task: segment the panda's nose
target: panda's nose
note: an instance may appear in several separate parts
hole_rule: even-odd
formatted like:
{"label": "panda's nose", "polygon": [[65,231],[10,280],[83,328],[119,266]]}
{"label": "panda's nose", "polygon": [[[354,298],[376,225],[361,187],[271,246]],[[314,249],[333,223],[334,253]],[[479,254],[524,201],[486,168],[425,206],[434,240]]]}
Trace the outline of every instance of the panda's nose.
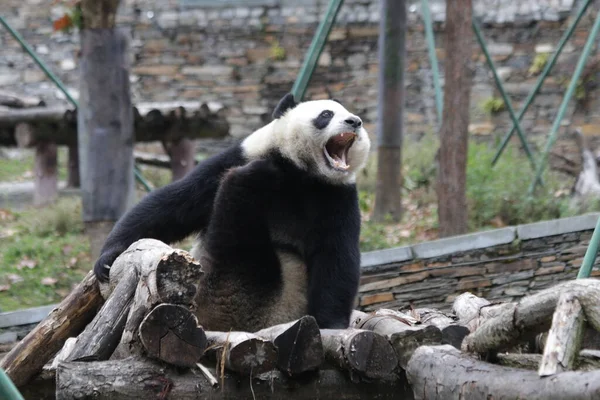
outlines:
{"label": "panda's nose", "polygon": [[350,126],[355,129],[361,126],[362,124],[362,123],[361,119],[355,116],[354,116],[347,118],[344,122]]}

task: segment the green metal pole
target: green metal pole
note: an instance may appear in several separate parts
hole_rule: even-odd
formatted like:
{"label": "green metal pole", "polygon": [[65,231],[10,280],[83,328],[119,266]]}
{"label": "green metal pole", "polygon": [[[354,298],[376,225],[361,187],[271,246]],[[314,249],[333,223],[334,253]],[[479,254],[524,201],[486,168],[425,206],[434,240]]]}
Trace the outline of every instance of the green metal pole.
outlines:
{"label": "green metal pole", "polygon": [[291,91],[297,101],[301,101],[304,96],[306,90],[311,77],[315,69],[318,60],[321,54],[337,15],[343,3],[343,0],[330,0],[327,10],[317,30],[309,48],[308,52],[298,76],[293,86]]}
{"label": "green metal pole", "polygon": [[600,29],[600,12],[598,12],[594,24],[586,42],[562,102],[559,108],[558,113],[551,128],[548,140],[545,148],[537,167],[536,175],[529,188],[528,193],[532,194],[536,186],[537,181],[542,174],[546,165],[549,153],[556,139],[556,136],[562,120],[566,111],[568,104],[575,90],[577,83],[582,72],[593,45]]}
{"label": "green metal pole", "polygon": [[[588,6],[592,0],[586,0],[579,10],[575,18],[563,35],[554,53],[550,59],[546,64],[537,81],[534,87],[524,102],[524,104],[517,117],[518,120],[520,121],[532,103],[547,76],[557,60],[562,51],[562,50],[574,31],[585,12]],[[513,125],[505,135],[492,161],[492,166],[495,165],[508,143],[517,126]]]}
{"label": "green metal pole", "polygon": [[511,102],[497,73],[497,71],[493,61],[489,53],[481,32],[479,27],[474,18],[472,21],[472,26],[477,39],[483,52],[487,62],[492,72],[493,78],[507,108],[514,126],[516,126],[517,131],[520,138],[526,154],[534,171],[536,167],[535,161],[515,113]]}
{"label": "green metal pole", "polygon": [[61,80],[51,72],[46,66],[43,62],[24,40],[21,35],[10,26],[1,15],[0,18],[0,22],[9,32],[11,34],[42,70],[46,75],[63,93],[70,102],[77,108],[77,102],[71,95],[65,87]]}
{"label": "green metal pole", "polygon": [[[1,15],[0,18],[0,22],[9,32],[11,34],[42,70],[46,75],[61,91],[72,105],[78,108],[78,104],[68,91],[61,80],[49,70],[45,64],[37,55],[25,41],[22,36],[9,25]],[[146,181],[138,167],[134,165],[134,173],[136,178],[144,187],[147,191],[151,191],[151,187],[147,180]]]}
{"label": "green metal pole", "polygon": [[435,40],[430,12],[429,4],[428,0],[421,0],[422,10],[422,14],[427,44],[428,52],[433,79],[435,95],[435,99],[438,118],[438,123],[441,123],[442,119],[443,101],[443,93],[441,88],[438,63],[435,46]]}
{"label": "green metal pole", "polygon": [[594,231],[587,249],[581,266],[576,279],[588,278],[590,276],[593,265],[597,256],[598,248],[600,241],[600,218],[598,218]]}
{"label": "green metal pole", "polygon": [[0,368],[0,399],[5,400],[25,400],[21,394],[2,368]]}

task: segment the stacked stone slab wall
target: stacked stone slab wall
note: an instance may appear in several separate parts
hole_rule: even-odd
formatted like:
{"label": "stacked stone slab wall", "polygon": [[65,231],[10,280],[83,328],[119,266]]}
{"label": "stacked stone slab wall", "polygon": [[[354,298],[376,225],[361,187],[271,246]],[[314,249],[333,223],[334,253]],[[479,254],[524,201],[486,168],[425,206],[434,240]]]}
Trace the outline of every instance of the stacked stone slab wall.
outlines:
{"label": "stacked stone slab wall", "polygon": [[[292,87],[319,21],[328,5],[328,0],[230,0],[224,1],[190,0],[122,0],[118,19],[119,25],[129,30],[132,38],[132,88],[136,101],[202,100],[223,102],[229,109],[229,119],[234,137],[245,135],[269,120],[271,111],[279,98]],[[490,52],[517,110],[538,77],[530,70],[536,57],[553,50],[580,2],[572,0],[474,0],[475,13],[481,22]],[[377,114],[377,79],[378,73],[377,40],[380,15],[378,0],[345,0],[307,91],[307,100],[335,96],[364,119],[371,133],[375,134]],[[53,33],[51,19],[61,15],[61,7],[52,7],[40,0],[3,0],[0,11],[77,96],[78,34]],[[406,136],[415,138],[437,129],[432,76],[420,12],[421,1],[409,1],[406,72]],[[595,12],[592,8],[583,20],[523,121],[523,127],[537,148],[551,126],[567,82],[587,37]],[[0,89],[8,89],[42,95],[49,105],[64,100],[64,96],[46,79],[41,71],[4,30],[0,30]],[[571,103],[555,151],[579,162],[579,157],[573,139],[562,133],[580,125],[585,135],[593,139],[600,134],[600,105],[595,82],[600,81],[595,63],[598,58],[594,49],[586,80]],[[487,139],[503,134],[511,122],[506,111],[491,115],[482,110],[485,101],[498,95],[481,51],[473,42],[474,67],[470,130],[472,135]],[[444,1],[430,0],[440,67],[444,67]]]}
{"label": "stacked stone slab wall", "polygon": [[[359,307],[365,310],[381,308],[426,307],[448,309],[457,295],[467,291],[492,301],[512,301],[524,296],[549,287],[561,281],[576,278],[599,214],[586,214],[579,216],[493,230],[422,243],[416,245],[363,253],[362,258],[363,273],[359,296]],[[600,276],[598,261],[593,270],[592,276]]]}

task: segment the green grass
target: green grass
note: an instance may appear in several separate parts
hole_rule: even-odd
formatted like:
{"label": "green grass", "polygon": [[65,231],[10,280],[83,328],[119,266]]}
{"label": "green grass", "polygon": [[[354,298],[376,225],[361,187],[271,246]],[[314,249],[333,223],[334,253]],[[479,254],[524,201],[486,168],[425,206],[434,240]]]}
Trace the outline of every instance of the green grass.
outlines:
{"label": "green grass", "polygon": [[[14,159],[0,157],[0,182],[9,181],[16,181],[31,180],[35,177],[33,176],[34,166],[34,153],[29,151],[20,158]],[[58,174],[59,180],[66,180],[67,176],[67,171],[68,149],[63,146],[59,147],[57,152],[58,164]]]}
{"label": "green grass", "polygon": [[59,301],[70,292],[73,286],[79,282],[91,267],[88,242],[82,231],[79,200],[65,199],[53,206],[42,209],[31,209],[18,213],[11,214],[5,213],[0,230],[0,273],[0,308],[4,311],[53,303]]}

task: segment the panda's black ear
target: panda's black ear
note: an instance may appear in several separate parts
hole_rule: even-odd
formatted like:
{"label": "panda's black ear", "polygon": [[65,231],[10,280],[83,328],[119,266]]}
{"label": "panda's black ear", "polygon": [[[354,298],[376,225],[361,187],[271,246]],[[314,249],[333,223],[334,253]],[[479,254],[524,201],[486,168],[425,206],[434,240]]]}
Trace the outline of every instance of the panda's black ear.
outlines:
{"label": "panda's black ear", "polygon": [[294,108],[297,104],[292,93],[288,93],[280,100],[278,104],[274,110],[272,114],[272,118],[275,119],[279,118],[288,110]]}

